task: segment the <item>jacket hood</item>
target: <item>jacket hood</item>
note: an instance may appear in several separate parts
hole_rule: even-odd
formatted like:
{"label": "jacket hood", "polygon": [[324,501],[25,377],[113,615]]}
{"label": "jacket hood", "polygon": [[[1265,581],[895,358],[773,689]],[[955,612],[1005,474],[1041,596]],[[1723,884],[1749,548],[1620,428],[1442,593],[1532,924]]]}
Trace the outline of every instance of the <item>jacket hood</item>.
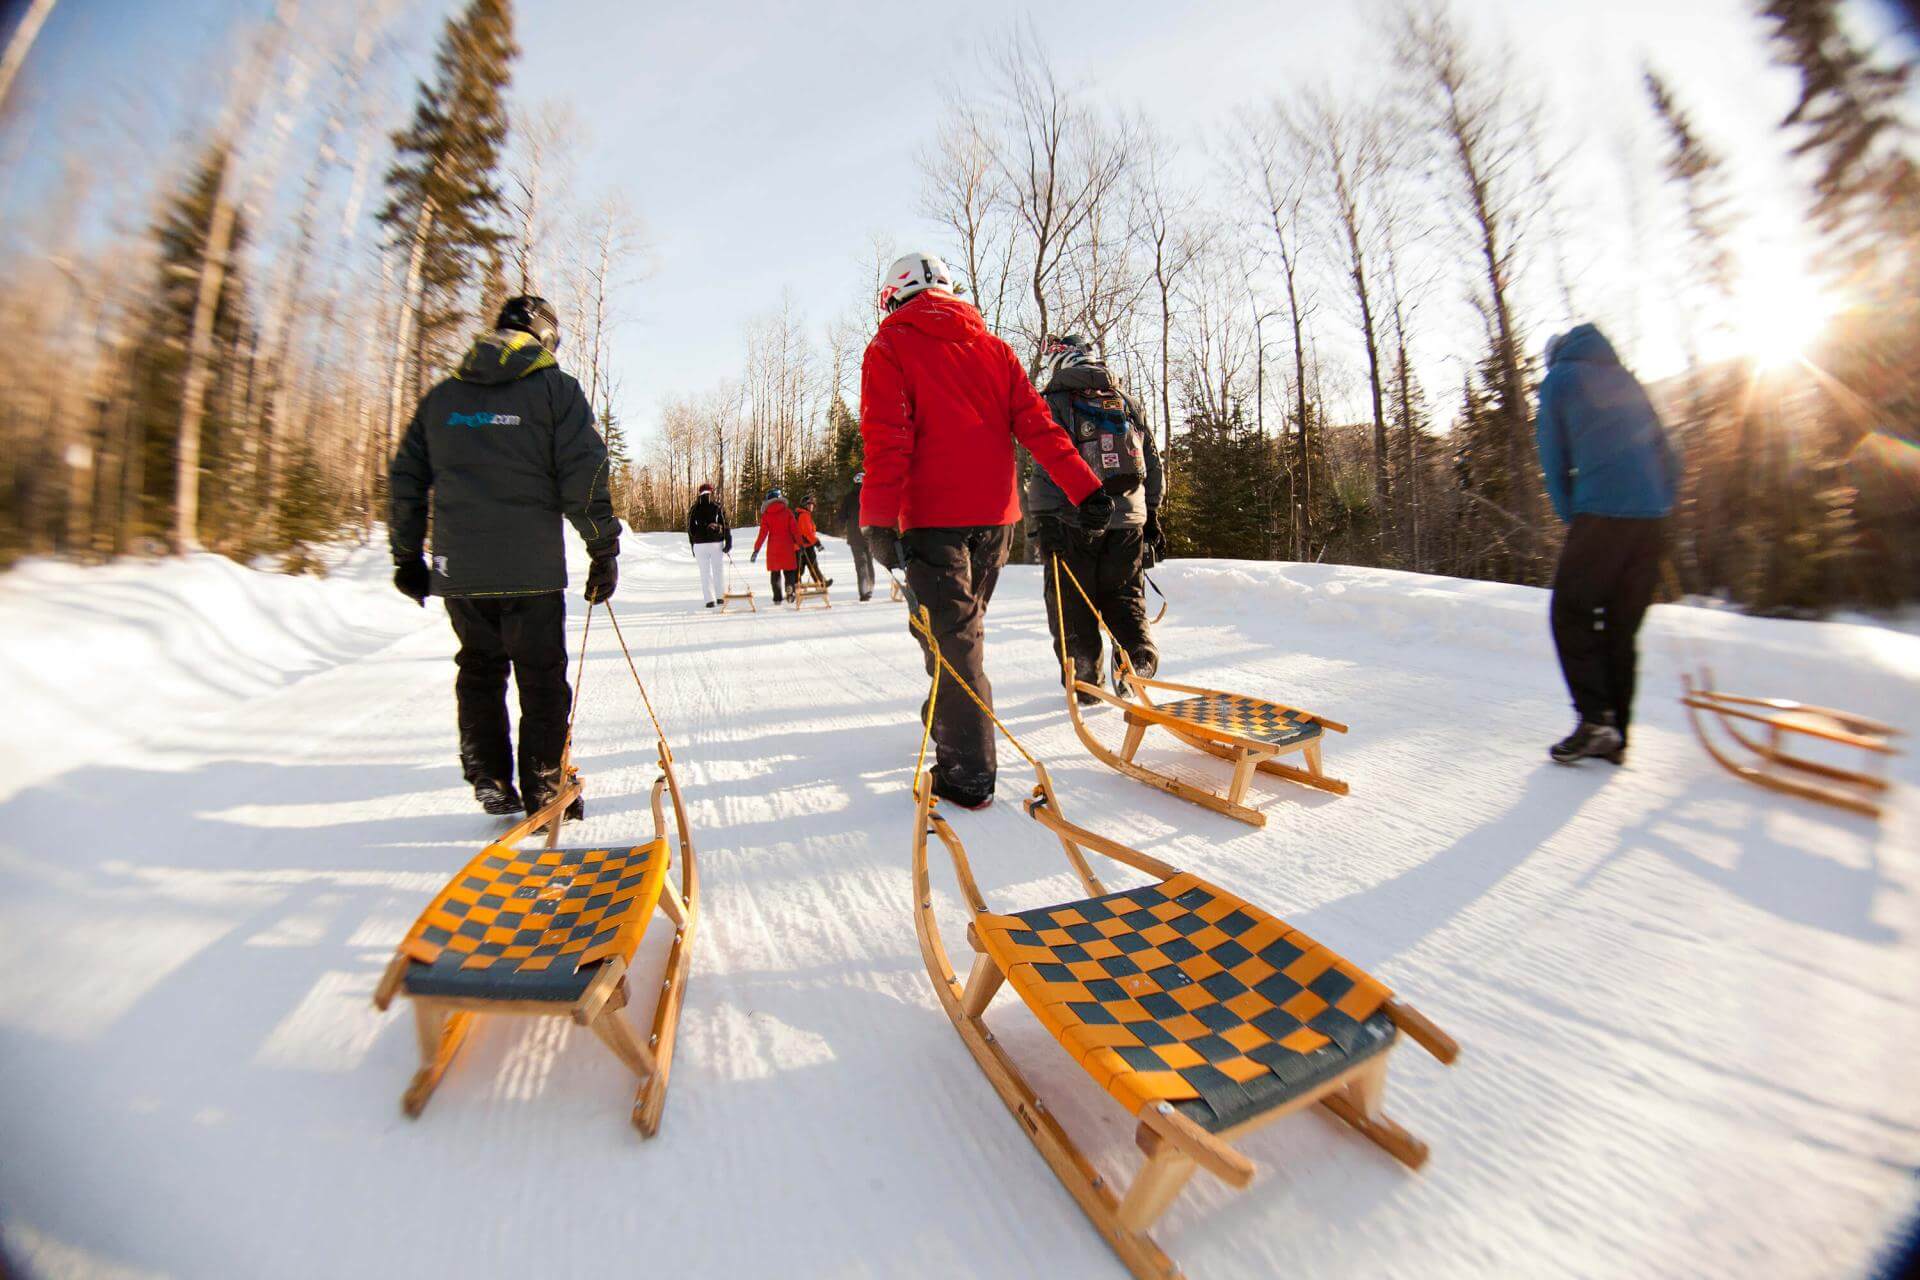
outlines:
{"label": "jacket hood", "polygon": [[914,297],[884,318],[880,326],[883,331],[891,326],[910,327],[937,339],[950,342],[964,342],[985,334],[987,330],[984,320],[972,305],[943,292],[928,290]]}
{"label": "jacket hood", "polygon": [[514,381],[542,369],[557,367],[556,359],[529,334],[515,330],[497,330],[478,336],[454,375],[461,381],[485,385],[499,385]]}
{"label": "jacket hood", "polygon": [[1618,356],[1608,340],[1594,324],[1584,323],[1551,340],[1546,355],[1549,369],[1563,361],[1579,361],[1591,363],[1619,364]]}
{"label": "jacket hood", "polygon": [[1114,390],[1110,372],[1102,365],[1089,363],[1063,367],[1052,374],[1042,394],[1086,390]]}

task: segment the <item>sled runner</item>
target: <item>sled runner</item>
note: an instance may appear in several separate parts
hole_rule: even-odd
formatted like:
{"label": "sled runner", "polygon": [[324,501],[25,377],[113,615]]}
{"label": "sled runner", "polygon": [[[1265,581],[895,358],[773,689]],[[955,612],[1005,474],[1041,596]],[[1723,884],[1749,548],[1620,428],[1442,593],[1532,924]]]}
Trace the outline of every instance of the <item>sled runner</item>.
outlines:
{"label": "sled runner", "polygon": [[[402,1099],[403,1111],[416,1118],[424,1109],[480,1014],[568,1018],[592,1031],[639,1080],[631,1120],[647,1138],[657,1133],[664,1105],[698,913],[698,872],[671,750],[655,719],[659,773],[652,787],[653,838],[635,847],[557,848],[563,813],[581,789],[575,773],[552,802],[489,845],[449,881],[409,930],[375,990],[374,1005],[384,1012],[398,994],[412,1000],[422,1061]],[[630,998],[628,968],[657,910],[667,916],[675,932],[648,1037],[643,1042],[623,1012]],[[662,801],[671,798],[679,853],[679,886],[668,876],[672,860]],[[545,827],[544,849],[524,852],[517,844]]]}
{"label": "sled runner", "polygon": [[808,598],[817,597],[822,605],[830,609],[831,605],[827,585],[823,583],[797,583],[791,590],[793,605],[797,612]]}
{"label": "sled runner", "polygon": [[[1135,671],[1124,650],[1072,572],[1054,556],[1055,599],[1063,599],[1061,576],[1078,592],[1107,637],[1121,673],[1121,695],[1077,678],[1062,628],[1060,650],[1068,709],[1076,734],[1095,757],[1121,773],[1186,800],[1258,827],[1265,825],[1266,815],[1244,802],[1248,787],[1256,771],[1338,795],[1348,794],[1349,783],[1325,775],[1322,765],[1322,740],[1328,731],[1346,734],[1348,726],[1319,715],[1250,696],[1142,677]],[[1135,758],[1148,730],[1158,726],[1188,746],[1232,763],[1233,771],[1224,794],[1140,764]],[[1100,741],[1086,724],[1077,695],[1084,692],[1121,710],[1127,730],[1118,752]],[[1304,767],[1281,763],[1279,757],[1298,752]],[[1186,695],[1156,704],[1153,693]]]}
{"label": "sled runner", "polygon": [[890,583],[890,593],[889,598],[890,602],[900,602],[905,600],[906,596],[899,582],[895,580]]}
{"label": "sled runner", "polygon": [[[1883,765],[1886,757],[1899,753],[1889,742],[1902,731],[1864,716],[1784,699],[1744,696],[1715,691],[1711,671],[1702,667],[1698,681],[1683,672],[1683,703],[1702,746],[1716,762],[1737,776],[1771,790],[1811,799],[1877,819],[1882,811],[1879,801],[1890,785],[1883,774],[1841,767],[1793,755],[1787,748],[1795,739],[1825,742],[1856,749]],[[1709,732],[1708,723],[1715,723],[1734,746],[1722,746]],[[1756,740],[1749,725],[1764,728],[1764,737]]]}
{"label": "sled runner", "polygon": [[[1458,1045],[1363,970],[1231,892],[1065,820],[1045,768],[973,697],[1036,771],[1036,785],[1024,811],[1055,835],[1088,898],[1001,915],[988,910],[960,838],[937,809],[922,747],[914,783],[916,814],[912,853],[916,933],[938,1000],[990,1082],[1062,1183],[1136,1278],[1180,1274],[1148,1232],[1194,1172],[1203,1168],[1234,1188],[1247,1187],[1256,1168],[1232,1140],[1316,1103],[1412,1169],[1421,1167],[1428,1149],[1382,1113],[1388,1057],[1402,1032],[1444,1063],[1454,1061]],[[1135,1139],[1147,1160],[1126,1188],[1111,1187],[1094,1169],[982,1020],[1001,985],[1009,986],[1066,1052],[1138,1122]],[[927,855],[929,834],[945,846],[970,916],[967,938],[976,954],[964,985],[957,978],[934,916]],[[1088,850],[1146,875],[1149,884],[1115,892],[1088,867]],[[975,696],[941,656],[928,705],[941,693],[941,667],[966,696]]]}

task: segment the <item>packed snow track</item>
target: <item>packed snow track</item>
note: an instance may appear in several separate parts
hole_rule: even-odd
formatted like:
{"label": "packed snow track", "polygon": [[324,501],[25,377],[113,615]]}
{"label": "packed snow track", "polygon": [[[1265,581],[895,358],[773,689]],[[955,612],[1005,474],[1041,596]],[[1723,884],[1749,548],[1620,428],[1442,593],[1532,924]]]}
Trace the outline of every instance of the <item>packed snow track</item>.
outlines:
{"label": "packed snow track", "polygon": [[[420,907],[501,825],[477,811],[456,765],[449,626],[390,592],[381,555],[355,551],[325,581],[274,578],[211,559],[90,569],[31,563],[0,579],[0,674],[10,721],[0,776],[0,1239],[33,1276],[978,1276],[1120,1277],[1121,1269],[1001,1105],[934,1001],[909,914],[909,775],[925,681],[898,604],[854,602],[845,547],[829,543],[833,608],[773,611],[756,570],[758,615],[703,611],[683,538],[629,537],[615,606],[678,758],[703,865],[703,916],[663,1130],[645,1143],[627,1122],[632,1079],[565,1019],[484,1019],[418,1122],[398,1107],[417,1055],[411,1019],[371,1008],[374,981]],[[1843,706],[1920,729],[1920,638],[1871,624],[1773,622],[1663,605],[1644,631],[1641,709],[1628,766],[1552,767],[1543,749],[1569,726],[1539,591],[1364,569],[1184,561],[1155,574],[1173,603],[1159,634],[1167,677],[1291,700],[1352,725],[1326,755],[1349,798],[1258,780],[1259,831],[1145,788],[1095,763],[1071,736],[1047,643],[1036,568],[1009,568],[989,619],[989,665],[1008,724],[1049,762],[1068,815],[1260,903],[1383,978],[1462,1043],[1457,1066],[1397,1054],[1388,1107],[1434,1154],[1415,1175],[1322,1115],[1298,1114],[1245,1141],[1261,1173],[1245,1193],[1198,1176],[1155,1233],[1195,1280],[1284,1276],[1824,1276],[1870,1274],[1913,1211],[1920,1138],[1920,817],[1908,755],[1881,823],[1755,789],[1717,769],[1694,742],[1675,699],[1683,663],[1709,661],[1725,687]],[[653,737],[609,628],[593,627],[576,745],[589,806],[569,845],[646,836]],[[990,903],[1007,910],[1078,896],[1056,843],[1018,811],[1030,775],[1003,749],[999,805],[954,818]],[[1129,1122],[1006,991],[987,1019],[1102,1172],[1123,1179],[1138,1165]],[[943,929],[962,936],[958,895],[936,865]],[[637,957],[642,980],[665,960],[658,929]],[[1218,781],[1226,767],[1153,748]]]}

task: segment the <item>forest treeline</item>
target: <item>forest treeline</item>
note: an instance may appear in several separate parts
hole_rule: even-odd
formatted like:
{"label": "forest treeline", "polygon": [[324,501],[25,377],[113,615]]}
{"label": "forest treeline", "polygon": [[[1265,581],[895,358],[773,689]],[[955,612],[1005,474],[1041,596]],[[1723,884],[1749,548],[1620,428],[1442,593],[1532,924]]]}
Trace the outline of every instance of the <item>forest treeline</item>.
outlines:
{"label": "forest treeline", "polygon": [[[1540,584],[1550,576],[1560,532],[1544,500],[1532,434],[1532,402],[1550,329],[1598,315],[1569,250],[1568,156],[1552,150],[1545,95],[1514,50],[1440,0],[1382,4],[1384,73],[1363,89],[1276,83],[1210,131],[1204,158],[1123,103],[1115,86],[1068,84],[1031,31],[1002,39],[952,86],[945,121],[918,155],[921,210],[940,233],[928,247],[888,238],[850,269],[844,307],[821,324],[790,297],[746,328],[736,378],[693,392],[618,386],[607,358],[612,327],[645,307],[638,218],[617,195],[583,200],[570,162],[579,124],[551,105],[509,113],[515,47],[510,0],[471,0],[448,21],[406,118],[363,88],[400,55],[384,38],[394,0],[360,0],[352,21],[315,31],[282,14],[249,33],[196,152],[160,190],[151,218],[119,235],[7,237],[14,360],[0,386],[0,554],[115,555],[195,548],[308,562],[306,547],[381,518],[385,460],[418,392],[450,368],[474,327],[511,292],[538,291],[555,300],[567,329],[563,363],[578,375],[615,450],[615,503],[637,528],[678,528],[697,485],[711,482],[743,524],[769,486],[836,500],[859,467],[858,378],[880,267],[904,247],[943,252],[991,327],[1031,359],[1048,333],[1086,334],[1152,414],[1172,479],[1164,523],[1176,554],[1343,562]],[[1908,107],[1912,61],[1850,26],[1837,0],[1761,0],[1751,30],[1798,89],[1774,136],[1798,172],[1820,288],[1840,306],[1799,361],[1724,354],[1749,320],[1745,274],[1792,265],[1742,262],[1740,177],[1729,150],[1696,123],[1686,66],[1648,66],[1639,109],[1659,145],[1643,215],[1675,226],[1683,271],[1657,282],[1683,336],[1685,372],[1652,388],[1686,460],[1673,557],[1680,588],[1774,611],[1894,604],[1920,593],[1920,173]],[[80,226],[90,178],[79,167],[47,200],[47,228]],[[664,397],[657,432],[625,439],[622,393]]]}

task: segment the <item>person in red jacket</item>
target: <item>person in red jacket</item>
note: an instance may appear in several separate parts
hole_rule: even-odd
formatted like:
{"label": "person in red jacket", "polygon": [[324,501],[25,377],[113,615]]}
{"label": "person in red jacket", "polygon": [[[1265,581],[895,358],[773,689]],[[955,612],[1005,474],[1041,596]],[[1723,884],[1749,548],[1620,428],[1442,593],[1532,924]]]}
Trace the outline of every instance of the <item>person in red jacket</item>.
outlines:
{"label": "person in red jacket", "polygon": [[827,587],[832,585],[832,579],[824,577],[819,564],[817,550],[821,545],[813,514],[815,498],[810,494],[803,498],[795,512],[798,567],[808,573],[816,585]]}
{"label": "person in red jacket", "polygon": [[[1114,502],[1040,398],[1014,350],[989,330],[976,308],[956,297],[948,267],[931,253],[913,253],[896,260],[885,278],[878,302],[887,313],[864,354],[860,417],[865,469],[860,522],[872,553],[891,570],[904,567],[908,586],[928,613],[942,655],[990,707],[991,689],[983,663],[984,615],[1021,514],[1016,484],[1016,440],[1077,507],[1080,521],[1088,530],[1105,530]],[[998,764],[991,724],[965,695],[940,697],[933,719],[934,793],[961,807],[980,808],[991,802]],[[916,629],[929,675],[935,670],[935,656]]]}
{"label": "person in red jacket", "polygon": [[756,561],[763,546],[767,549],[772,596],[775,603],[781,603],[797,584],[797,549],[799,544],[797,523],[779,488],[769,489],[760,514],[759,529],[749,563]]}

